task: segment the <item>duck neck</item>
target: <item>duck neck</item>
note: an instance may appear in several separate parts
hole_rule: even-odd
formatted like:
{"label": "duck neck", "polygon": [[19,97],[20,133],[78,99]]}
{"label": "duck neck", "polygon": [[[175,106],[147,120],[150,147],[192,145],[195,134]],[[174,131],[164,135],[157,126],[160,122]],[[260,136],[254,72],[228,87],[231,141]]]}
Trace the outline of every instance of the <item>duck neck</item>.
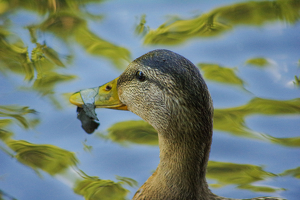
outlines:
{"label": "duck neck", "polygon": [[[176,111],[172,111],[170,115],[163,115],[167,118],[162,118],[151,125],[158,131],[160,154],[160,162],[155,172],[138,191],[135,196],[135,199],[192,199],[199,200],[214,199],[215,195],[210,192],[205,178],[210,149],[212,138],[213,120],[212,122],[213,111],[210,103],[206,106],[198,107],[194,109],[189,109],[182,106],[178,106]],[[185,112],[187,110],[190,112]]]}
{"label": "duck neck", "polygon": [[[172,129],[177,131],[170,135],[170,128],[168,128],[168,134],[163,132],[158,133],[159,138],[160,158],[160,162],[156,170],[153,174],[137,192],[133,199],[137,200],[144,199],[155,199],[159,200],[164,199],[187,199],[202,200],[215,199],[216,196],[209,190],[205,177],[207,164],[209,155],[212,137],[212,124],[208,130],[196,129],[192,128],[179,130],[177,126]],[[209,131],[205,133],[205,135],[203,131]],[[193,131],[187,131],[189,130],[195,130]]]}
{"label": "duck neck", "polygon": [[[211,142],[211,138],[203,138],[191,137],[191,134],[186,131],[180,133],[176,133],[177,137],[179,135],[182,137],[174,138],[166,137],[163,135],[159,134],[160,160],[157,170],[157,174],[156,176],[159,183],[165,187],[169,187],[181,193],[187,192],[196,196],[203,196],[203,193],[208,193],[210,192],[207,185],[205,177],[207,164],[209,156]],[[197,134],[202,135],[202,133],[198,132],[192,134],[193,135]]]}

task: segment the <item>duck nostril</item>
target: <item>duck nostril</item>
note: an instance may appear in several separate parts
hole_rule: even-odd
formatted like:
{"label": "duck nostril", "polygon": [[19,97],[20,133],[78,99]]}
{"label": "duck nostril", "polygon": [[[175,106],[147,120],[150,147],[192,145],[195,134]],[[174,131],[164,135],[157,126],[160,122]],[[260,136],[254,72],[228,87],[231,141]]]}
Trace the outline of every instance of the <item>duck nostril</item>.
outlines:
{"label": "duck nostril", "polygon": [[109,85],[107,85],[105,89],[107,91],[109,91],[113,88]]}

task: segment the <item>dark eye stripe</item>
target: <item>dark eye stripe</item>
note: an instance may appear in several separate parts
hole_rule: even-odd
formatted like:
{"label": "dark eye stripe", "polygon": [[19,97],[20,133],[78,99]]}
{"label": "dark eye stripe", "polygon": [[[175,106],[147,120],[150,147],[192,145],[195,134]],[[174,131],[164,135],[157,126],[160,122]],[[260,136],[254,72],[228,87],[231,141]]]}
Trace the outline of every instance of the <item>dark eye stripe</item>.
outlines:
{"label": "dark eye stripe", "polygon": [[143,72],[141,71],[137,71],[136,76],[137,79],[142,82],[145,81],[146,78]]}

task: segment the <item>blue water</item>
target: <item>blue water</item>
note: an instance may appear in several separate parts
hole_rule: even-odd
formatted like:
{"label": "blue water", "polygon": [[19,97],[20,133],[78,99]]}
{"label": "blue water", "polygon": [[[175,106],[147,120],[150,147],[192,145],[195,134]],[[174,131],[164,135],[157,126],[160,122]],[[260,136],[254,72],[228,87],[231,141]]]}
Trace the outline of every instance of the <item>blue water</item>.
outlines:
{"label": "blue water", "polygon": [[[299,20],[291,24],[285,21],[275,20],[271,22],[266,22],[259,26],[249,25],[234,25],[231,29],[213,37],[192,37],[179,44],[173,45],[161,44],[143,45],[143,36],[135,34],[135,27],[144,13],[146,17],[146,25],[152,30],[156,29],[172,16],[188,19],[211,11],[217,8],[247,1],[183,1],[132,1],[109,1],[92,3],[81,7],[82,12],[104,16],[101,20],[82,15],[90,31],[104,40],[117,46],[125,47],[131,53],[130,61],[153,49],[164,48],[177,52],[195,63],[211,63],[234,69],[237,76],[245,82],[242,86],[237,86],[206,80],[216,108],[229,108],[245,105],[255,97],[284,101],[299,98],[300,94],[299,88],[293,82],[300,73],[299,61],[300,57],[300,27]],[[29,118],[38,118],[41,122],[34,128],[25,129],[15,119],[8,129],[14,133],[13,140],[23,140],[35,144],[50,144],[74,153],[79,161],[78,168],[90,176],[97,176],[103,179],[116,180],[115,175],[132,178],[141,186],[151,174],[159,162],[159,150],[157,146],[133,144],[122,145],[99,137],[100,133],[106,133],[107,128],[118,122],[130,120],[141,120],[137,115],[124,111],[98,109],[97,113],[101,124],[96,133],[89,135],[82,130],[80,121],[76,119],[76,108],[68,102],[68,95],[81,89],[99,86],[119,76],[129,63],[124,60],[120,70],[107,58],[90,54],[74,40],[66,43],[52,32],[37,31],[37,41],[41,44],[45,43],[59,54],[66,67],[56,69],[57,73],[78,76],[74,80],[56,84],[53,90],[53,95],[61,105],[58,109],[48,95],[43,95],[32,88],[37,73],[32,81],[24,81],[24,75],[5,70],[0,70],[0,106],[13,105],[26,106],[37,111],[37,114],[28,114]],[[300,146],[285,146],[263,140],[240,136],[221,130],[215,130],[214,134],[210,160],[216,161],[261,166],[264,170],[277,176],[252,183],[253,185],[281,189],[275,192],[256,192],[245,189],[240,189],[234,184],[225,184],[219,188],[211,188],[213,192],[219,195],[234,198],[250,198],[260,196],[277,196],[293,200],[300,199],[300,185],[299,176],[279,175],[288,169],[295,169],[300,166]],[[9,155],[6,150],[13,153],[0,139],[0,189],[7,199],[11,196],[17,199],[85,199],[72,190],[77,174],[71,169],[68,176],[59,174],[52,176],[42,170],[38,173]],[[293,114],[278,114],[270,115],[254,114],[245,117],[245,126],[255,132],[279,138],[299,137],[300,108]],[[10,19],[11,26],[7,29],[21,39],[30,53],[37,45],[30,41],[29,31],[23,27],[40,23],[47,19],[48,14],[42,15],[21,6],[11,12],[7,11],[8,16],[0,15],[0,25],[4,24],[5,19]],[[271,63],[262,68],[245,63],[249,58],[264,57]],[[130,192],[126,198],[131,198],[138,187],[125,186]],[[93,147],[90,151],[84,149],[84,144]],[[72,55],[72,61],[67,63],[67,55]],[[208,183],[216,183],[216,180],[209,179]],[[0,115],[0,119],[10,118]],[[0,61],[0,66],[4,64]]]}

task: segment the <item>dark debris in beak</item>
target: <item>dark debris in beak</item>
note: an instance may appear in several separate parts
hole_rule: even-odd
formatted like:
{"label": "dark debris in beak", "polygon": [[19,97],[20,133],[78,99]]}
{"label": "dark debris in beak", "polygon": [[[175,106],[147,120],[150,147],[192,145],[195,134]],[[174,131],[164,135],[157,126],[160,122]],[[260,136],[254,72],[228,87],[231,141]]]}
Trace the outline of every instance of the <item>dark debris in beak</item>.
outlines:
{"label": "dark debris in beak", "polygon": [[78,112],[77,118],[81,121],[82,127],[85,131],[86,133],[90,134],[94,132],[98,127],[101,124],[97,122],[95,122],[95,120],[99,121],[95,112],[95,108],[94,104],[87,103],[82,105],[82,109],[81,107],[77,107],[77,114]]}

